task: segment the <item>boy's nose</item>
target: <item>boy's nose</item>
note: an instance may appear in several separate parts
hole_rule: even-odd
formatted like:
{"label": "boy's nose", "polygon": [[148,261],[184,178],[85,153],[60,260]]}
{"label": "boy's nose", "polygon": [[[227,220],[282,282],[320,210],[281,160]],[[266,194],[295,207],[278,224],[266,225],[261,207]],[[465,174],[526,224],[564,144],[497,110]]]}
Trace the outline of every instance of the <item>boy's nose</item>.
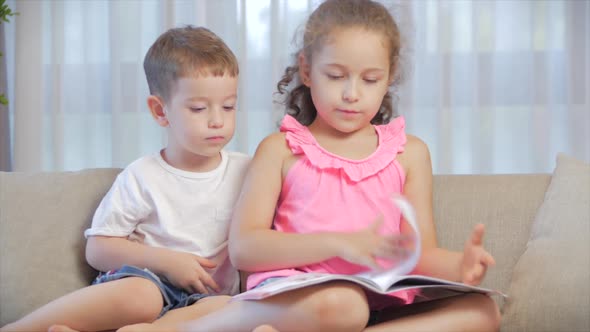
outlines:
{"label": "boy's nose", "polygon": [[213,110],[210,114],[209,118],[208,125],[211,128],[219,128],[223,127],[223,117],[220,111],[218,110]]}

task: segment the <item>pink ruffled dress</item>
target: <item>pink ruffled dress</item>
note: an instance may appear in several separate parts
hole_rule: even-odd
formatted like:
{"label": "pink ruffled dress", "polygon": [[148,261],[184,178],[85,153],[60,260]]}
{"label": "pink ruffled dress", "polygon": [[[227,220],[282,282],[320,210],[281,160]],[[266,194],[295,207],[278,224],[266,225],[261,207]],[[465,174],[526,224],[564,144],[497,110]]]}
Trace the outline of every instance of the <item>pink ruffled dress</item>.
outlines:
{"label": "pink ruffled dress", "polygon": [[[404,117],[397,117],[385,125],[374,126],[378,137],[378,148],[368,157],[361,160],[351,160],[332,154],[320,146],[307,127],[301,124],[290,115],[285,115],[279,130],[285,132],[288,145],[293,154],[300,157],[286,175],[277,206],[273,227],[279,231],[291,233],[338,232],[352,232],[367,228],[381,213],[385,217],[380,232],[384,234],[400,234],[400,210],[392,208],[390,197],[392,193],[401,193],[404,185],[405,172],[395,157],[403,151],[406,141]],[[333,258],[322,262],[293,269],[286,269],[253,273],[248,279],[248,290],[269,278],[289,276],[309,272],[352,274],[367,271],[367,267],[351,263],[340,258]],[[396,302],[407,303],[413,301],[413,293],[395,293]],[[371,300],[371,307],[374,309],[388,305],[380,301]],[[388,261],[378,261],[382,266],[387,267]]]}

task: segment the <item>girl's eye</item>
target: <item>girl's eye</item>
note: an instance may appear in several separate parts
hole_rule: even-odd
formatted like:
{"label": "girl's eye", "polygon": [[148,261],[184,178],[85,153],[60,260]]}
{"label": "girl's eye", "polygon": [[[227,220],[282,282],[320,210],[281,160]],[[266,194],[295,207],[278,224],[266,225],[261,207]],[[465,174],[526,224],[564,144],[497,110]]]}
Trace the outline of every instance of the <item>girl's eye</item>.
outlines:
{"label": "girl's eye", "polygon": [[342,75],[330,74],[326,74],[329,79],[333,80],[337,80],[343,78],[343,76]]}
{"label": "girl's eye", "polygon": [[207,108],[203,107],[192,107],[189,109],[193,112],[201,112],[205,110]]}
{"label": "girl's eye", "polygon": [[378,82],[378,79],[369,78],[365,78],[364,81],[368,83],[373,84]]}
{"label": "girl's eye", "polygon": [[226,105],[228,106],[223,106],[223,109],[227,111],[231,111],[235,109],[235,106],[231,105]]}

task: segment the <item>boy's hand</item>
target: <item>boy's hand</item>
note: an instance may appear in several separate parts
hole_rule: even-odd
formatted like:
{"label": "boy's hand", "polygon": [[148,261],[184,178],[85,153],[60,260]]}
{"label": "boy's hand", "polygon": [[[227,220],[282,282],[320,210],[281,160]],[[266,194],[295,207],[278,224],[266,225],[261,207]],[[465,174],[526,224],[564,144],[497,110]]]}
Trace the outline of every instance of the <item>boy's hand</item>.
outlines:
{"label": "boy's hand", "polygon": [[338,238],[343,240],[338,242],[338,256],[352,263],[366,266],[378,270],[383,268],[378,263],[376,259],[380,258],[388,260],[399,260],[408,257],[411,253],[411,239],[406,235],[391,235],[385,236],[379,233],[378,231],[383,222],[383,217],[380,216],[368,227],[360,231],[349,233],[338,234]]}
{"label": "boy's hand", "polygon": [[174,285],[192,293],[196,293],[209,294],[208,288],[212,289],[218,293],[221,289],[205,269],[215,268],[216,264],[208,259],[188,253],[170,250],[166,256],[164,275]]}
{"label": "boy's hand", "polygon": [[477,285],[481,283],[487,271],[487,267],[495,265],[495,260],[483,247],[484,224],[481,224],[476,225],[470,238],[465,243],[461,265],[461,282],[471,285]]}

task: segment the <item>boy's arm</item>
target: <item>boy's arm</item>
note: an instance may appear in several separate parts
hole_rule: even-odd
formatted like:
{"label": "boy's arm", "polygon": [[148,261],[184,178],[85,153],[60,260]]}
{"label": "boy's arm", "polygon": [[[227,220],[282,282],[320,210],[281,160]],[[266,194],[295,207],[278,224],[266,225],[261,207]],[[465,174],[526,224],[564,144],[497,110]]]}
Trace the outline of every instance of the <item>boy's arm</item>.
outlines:
{"label": "boy's arm", "polygon": [[87,241],[86,250],[86,259],[91,266],[100,271],[106,271],[118,269],[125,265],[130,265],[148,268],[158,274],[163,269],[161,266],[166,254],[163,249],[147,246],[143,244],[132,241],[122,237],[96,236],[89,236]]}
{"label": "boy's arm", "polygon": [[164,276],[171,282],[180,287],[194,292],[207,293],[207,286],[219,292],[219,287],[204,268],[212,268],[216,265],[207,259],[188,253],[180,252],[169,249],[149,246],[120,237],[90,236],[87,241],[86,258],[91,266],[100,271],[107,271],[121,268],[124,265],[131,265],[142,268],[146,268],[155,273]]}
{"label": "boy's arm", "polygon": [[204,258],[189,253],[176,251],[171,249],[154,247],[128,240],[126,235],[136,228],[138,223],[155,210],[150,198],[145,189],[145,177],[149,175],[139,163],[127,168],[119,175],[110,189],[101,202],[94,215],[91,228],[85,231],[85,235],[88,239],[86,249],[86,258],[89,264],[99,271],[106,271],[118,269],[125,265],[129,265],[148,269],[155,273],[168,279],[172,284],[192,292],[208,293],[207,288],[218,291],[219,287],[205,269],[213,268],[217,265]]}
{"label": "boy's arm", "polygon": [[[432,169],[430,155],[427,145],[423,141],[409,134],[404,153],[398,157],[406,172],[406,180],[404,186],[404,194],[414,207],[422,240],[422,254],[418,263],[413,272],[449,280],[477,284],[484,278],[486,266],[494,264],[493,259],[482,247],[483,226],[477,226],[471,238],[467,241],[463,252],[451,251],[437,246],[436,233],[433,217]],[[409,232],[408,224],[402,223],[402,232]]]}

